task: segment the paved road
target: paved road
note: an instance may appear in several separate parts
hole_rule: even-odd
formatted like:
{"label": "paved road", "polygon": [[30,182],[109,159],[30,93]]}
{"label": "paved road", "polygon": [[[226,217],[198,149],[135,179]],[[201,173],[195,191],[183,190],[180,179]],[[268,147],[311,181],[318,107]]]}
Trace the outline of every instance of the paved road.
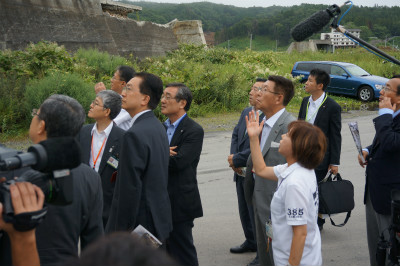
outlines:
{"label": "paved road", "polygon": [[[203,151],[198,169],[198,181],[204,209],[204,217],[195,220],[194,235],[195,244],[197,248],[200,265],[210,266],[217,265],[243,266],[253,259],[256,253],[236,254],[231,254],[228,249],[243,242],[244,238],[238,214],[236,191],[232,170],[228,167],[227,158],[229,151],[231,136],[231,132],[212,132],[205,135]],[[355,189],[355,208],[349,221],[345,227],[338,228],[326,223],[322,235],[322,244],[323,266],[345,265],[364,266],[369,262],[367,246],[363,197],[365,180],[364,169],[359,166],[356,158],[357,154],[354,142],[347,125],[349,121],[358,121],[362,146],[371,144],[375,132],[373,127],[372,120],[377,114],[373,111],[365,116],[348,118],[352,116],[344,115],[342,130],[343,137],[340,172],[343,178],[351,180]],[[333,219],[340,224],[344,219],[344,215],[337,215]]]}

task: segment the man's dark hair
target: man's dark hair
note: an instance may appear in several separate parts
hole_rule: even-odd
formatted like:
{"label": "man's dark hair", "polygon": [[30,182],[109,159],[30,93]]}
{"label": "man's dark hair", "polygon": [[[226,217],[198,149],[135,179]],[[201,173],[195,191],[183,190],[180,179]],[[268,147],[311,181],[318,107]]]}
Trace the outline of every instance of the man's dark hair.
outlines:
{"label": "man's dark hair", "polygon": [[116,266],[157,266],[161,265],[172,266],[180,265],[168,257],[166,253],[161,250],[145,245],[143,241],[134,235],[126,232],[115,232],[117,233],[112,233],[101,238],[84,250],[79,259],[75,258],[68,262],[66,265],[91,266],[107,266],[111,265]]}
{"label": "man's dark hair", "polygon": [[292,81],[288,79],[281,76],[274,75],[270,75],[268,78],[269,81],[273,81],[275,84],[275,89],[274,87],[275,92],[282,93],[284,97],[283,102],[283,106],[287,106],[287,105],[293,97],[294,95],[294,86]]}
{"label": "man's dark hair", "polygon": [[121,109],[121,96],[117,93],[111,90],[102,90],[104,91],[100,91],[97,95],[97,97],[101,98],[103,102],[103,108],[107,109],[111,109],[110,110],[109,118],[112,120],[120,113]]}
{"label": "man's dark hair", "polygon": [[257,77],[255,82],[266,82],[267,80],[267,79],[259,77]]}
{"label": "man's dark hair", "polygon": [[85,120],[85,112],[83,108],[80,103],[76,100],[66,95],[62,95],[54,94],[45,100],[40,107],[40,111],[38,115],[38,119],[45,121],[45,128],[48,138],[60,137],[64,137],[68,136],[75,137],[81,128]]}
{"label": "man's dark hair", "polygon": [[181,83],[170,83],[165,87],[174,87],[178,88],[178,90],[175,97],[175,99],[178,103],[181,100],[186,100],[186,104],[184,108],[184,109],[186,112],[190,109],[191,103],[193,98],[192,93],[188,87],[185,84]]}
{"label": "man's dark hair", "polygon": [[127,83],[133,78],[135,74],[135,70],[131,67],[127,66],[122,65],[124,66],[119,66],[117,70],[119,73],[119,74],[121,81],[125,81]]}
{"label": "man's dark hair", "polygon": [[162,93],[163,93],[163,84],[161,78],[153,74],[145,72],[140,72],[135,74],[135,77],[138,77],[142,79],[142,83],[141,81],[139,88],[141,93],[150,96],[150,101],[149,99],[148,107],[153,110],[156,108],[160,101]]}
{"label": "man's dark hair", "polygon": [[[397,92],[396,95],[400,95],[400,83],[397,88]],[[400,74],[397,74],[393,76],[392,79],[393,79],[395,78],[400,79]]]}
{"label": "man's dark hair", "polygon": [[323,84],[323,91],[325,91],[330,82],[330,77],[328,73],[325,71],[317,68],[311,70],[309,75],[314,77],[316,81],[317,84]]}

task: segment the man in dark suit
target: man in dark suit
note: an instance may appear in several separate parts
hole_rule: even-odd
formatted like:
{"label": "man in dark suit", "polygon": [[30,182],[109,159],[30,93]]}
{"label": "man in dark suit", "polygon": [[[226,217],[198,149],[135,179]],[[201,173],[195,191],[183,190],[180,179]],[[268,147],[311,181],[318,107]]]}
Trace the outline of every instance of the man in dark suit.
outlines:
{"label": "man in dark suit", "polygon": [[[80,239],[81,248],[84,249],[91,243],[99,237],[103,235],[102,216],[103,202],[101,182],[99,175],[87,165],[82,164],[71,170],[73,181],[73,201],[70,205],[60,206],[49,204],[47,215],[43,222],[37,227],[36,234],[37,246],[41,265],[63,265],[68,258],[78,256],[78,244]],[[32,112],[33,117],[30,125],[29,134],[31,140],[35,144],[47,139],[61,137],[75,137],[81,128],[85,120],[85,112],[81,105],[73,98],[63,95],[53,95],[44,101],[38,110],[34,109]],[[0,265],[11,265],[11,261],[7,261],[10,255],[0,254],[0,261]],[[0,246],[0,253],[4,251]]]}
{"label": "man in dark suit", "polygon": [[[260,110],[264,113],[265,117],[262,123],[264,123],[260,144],[262,152],[266,165],[271,166],[286,163],[285,159],[278,151],[279,144],[282,134],[287,133],[287,128],[290,122],[296,120],[291,114],[286,111],[285,107],[294,96],[294,87],[292,81],[280,76],[272,76],[271,74],[263,85],[261,90],[258,91],[256,101],[256,108]],[[246,201],[253,204],[257,243],[257,251],[259,258],[259,265],[266,266],[274,265],[272,250],[269,239],[266,235],[266,222],[271,218],[270,210],[270,206],[274,192],[276,192],[277,182],[262,178],[252,173],[253,165],[250,155],[246,165],[246,172],[244,190]]]}
{"label": "man in dark suit", "polygon": [[[305,85],[305,90],[312,96],[304,97],[300,109],[298,118],[306,121],[319,127],[324,133],[326,137],[328,145],[323,161],[315,170],[316,177],[318,182],[324,179],[328,171],[335,175],[338,173],[338,166],[340,162],[341,144],[341,107],[331,98],[324,92],[330,81],[330,76],[325,71],[318,69],[312,69]],[[318,217],[318,225],[321,231],[326,220]]]}
{"label": "man in dark suit", "polygon": [[[240,118],[232,133],[230,152],[231,153],[228,157],[228,162],[234,173],[233,179],[236,184],[236,189],[238,200],[239,215],[245,237],[245,241],[240,245],[230,249],[230,253],[236,253],[253,252],[257,250],[257,247],[255,235],[254,214],[252,205],[247,203],[244,196],[244,190],[243,186],[244,182],[245,170],[246,163],[250,154],[249,138],[247,134],[245,117],[249,115],[249,112],[256,108],[255,107],[256,95],[263,85],[268,80],[260,78],[257,78],[249,93],[249,102],[251,106],[244,109],[241,114]],[[260,122],[264,118],[262,112],[260,116]]]}
{"label": "man in dark suit", "polygon": [[376,132],[372,145],[363,150],[364,163],[359,155],[358,158],[359,162],[362,167],[367,165],[366,172],[366,181],[364,199],[364,203],[366,206],[366,218],[368,245],[371,265],[377,265],[375,256],[380,236],[383,232],[385,240],[389,241],[389,234],[387,229],[391,224],[391,191],[394,189],[400,189],[400,163],[399,165],[400,152],[400,75],[395,75],[380,92],[379,105],[379,116],[373,120]]}
{"label": "man in dark suit", "polygon": [[125,132],[116,125],[113,120],[119,113],[121,109],[121,98],[119,94],[110,90],[99,91],[97,96],[90,106],[88,117],[92,118],[97,122],[94,124],[90,124],[83,126],[77,138],[81,146],[81,156],[82,162],[88,165],[100,174],[103,191],[103,227],[107,222],[113,196],[119,158],[120,146],[120,140]]}
{"label": "man in dark suit", "polygon": [[167,189],[168,181],[169,148],[167,135],[163,126],[155,116],[152,110],[156,108],[160,100],[163,90],[161,78],[149,73],[142,72],[137,74],[129,81],[122,94],[122,106],[132,117],[132,126],[124,135],[121,142],[121,148],[119,166],[112,204],[109,218],[106,228],[106,232],[126,230],[132,231],[139,225],[143,226],[160,240],[164,241],[172,230],[171,207]]}
{"label": "man in dark suit", "polygon": [[181,83],[172,83],[167,85],[161,98],[161,113],[168,117],[164,124],[167,131],[167,135],[170,147],[168,175],[168,190],[171,203],[173,226],[173,230],[167,240],[167,250],[170,255],[183,265],[188,266],[197,266],[198,262],[197,253],[193,241],[192,231],[194,219],[203,216],[202,206],[197,181],[197,166],[199,162],[203,142],[204,132],[201,126],[187,116],[187,111],[189,110],[192,100],[192,93],[186,85]]}

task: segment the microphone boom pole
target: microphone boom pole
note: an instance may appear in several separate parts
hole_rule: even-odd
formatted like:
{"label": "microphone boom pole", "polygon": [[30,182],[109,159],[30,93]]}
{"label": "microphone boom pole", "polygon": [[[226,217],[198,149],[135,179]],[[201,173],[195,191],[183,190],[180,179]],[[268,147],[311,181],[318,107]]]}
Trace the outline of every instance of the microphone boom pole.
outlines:
{"label": "microphone boom pole", "polygon": [[387,54],[376,47],[370,44],[363,40],[352,34],[342,27],[336,24],[332,24],[331,27],[335,28],[336,30],[353,39],[360,43],[368,48],[384,57],[393,63],[394,63],[400,66],[400,61],[397,59]]}

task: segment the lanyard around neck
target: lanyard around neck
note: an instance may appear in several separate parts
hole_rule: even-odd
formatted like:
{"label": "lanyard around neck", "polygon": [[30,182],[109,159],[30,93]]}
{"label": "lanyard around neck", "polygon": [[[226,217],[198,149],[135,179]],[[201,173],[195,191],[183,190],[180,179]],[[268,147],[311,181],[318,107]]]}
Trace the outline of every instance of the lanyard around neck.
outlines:
{"label": "lanyard around neck", "polygon": [[[310,103],[310,101],[308,101],[306,112],[306,121],[308,122],[313,118],[315,117],[319,109],[326,100],[327,99],[327,95],[325,92],[325,96],[324,99],[320,105],[319,105],[317,109],[309,119],[308,116],[308,111]],[[311,95],[310,97],[312,97]]]}
{"label": "lanyard around neck", "polygon": [[93,148],[93,137],[94,133],[92,136],[91,146],[91,150],[93,162],[93,169],[95,169],[96,164],[100,154],[101,154],[101,152],[106,141],[107,137],[107,136],[105,137],[98,153],[96,157],[96,159],[94,159]]}

